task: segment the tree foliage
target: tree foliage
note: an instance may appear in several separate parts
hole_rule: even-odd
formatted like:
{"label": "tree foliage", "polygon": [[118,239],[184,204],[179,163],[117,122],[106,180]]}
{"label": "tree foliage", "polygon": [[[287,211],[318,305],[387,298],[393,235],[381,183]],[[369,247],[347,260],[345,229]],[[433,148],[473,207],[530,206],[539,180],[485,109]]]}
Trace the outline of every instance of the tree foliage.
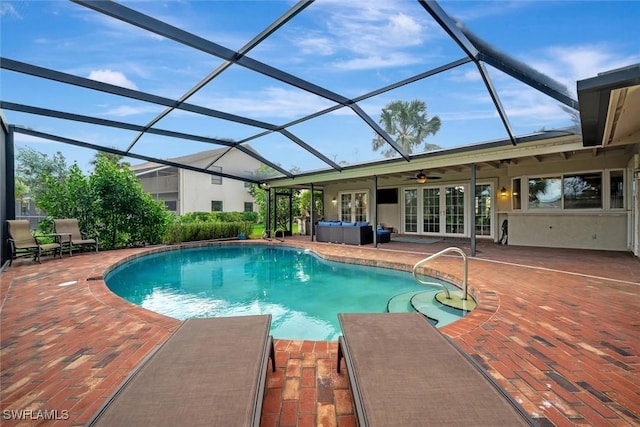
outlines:
{"label": "tree foliage", "polygon": [[37,151],[29,147],[19,147],[17,151],[16,160],[16,177],[25,185],[28,190],[30,195],[37,201],[46,188],[42,180],[42,176],[47,175],[60,182],[65,180],[68,172],[66,160],[63,154],[59,151],[51,157],[46,154]]}
{"label": "tree foliage", "polygon": [[140,183],[133,172],[126,166],[115,164],[107,157],[101,157],[96,159],[95,169],[89,180],[95,200],[95,210],[100,220],[97,224],[99,234],[105,238],[111,248],[143,243],[159,244],[172,217],[162,202],[154,201],[150,195],[144,192]]}
{"label": "tree foliage", "polygon": [[[87,177],[75,163],[63,172],[55,170],[56,174],[49,168],[35,174],[40,183],[40,190],[35,199],[37,205],[47,213],[48,218],[78,218],[80,229],[91,235],[98,236],[101,243],[101,247],[105,249],[122,247],[132,245],[161,243],[168,226],[173,221],[173,216],[166,208],[162,202],[155,201],[152,197],[144,192],[140,183],[127,165],[112,161],[113,158],[106,156],[96,156],[94,171]],[[42,225],[45,231],[50,231],[51,221],[45,221]],[[43,159],[30,153],[30,158]]]}
{"label": "tree foliage", "polygon": [[[391,136],[395,138],[395,142],[408,154],[412,154],[415,148],[420,146],[429,135],[435,135],[439,130],[441,126],[441,122],[438,116],[434,116],[430,120],[427,115],[427,106],[425,102],[420,100],[404,101],[399,100],[388,103],[382,110],[379,123],[385,131]],[[376,135],[372,142],[372,147],[375,152],[384,147],[382,154],[386,157],[392,157],[396,152],[380,135]],[[425,144],[424,150],[430,150],[439,149],[439,146],[432,144]]]}

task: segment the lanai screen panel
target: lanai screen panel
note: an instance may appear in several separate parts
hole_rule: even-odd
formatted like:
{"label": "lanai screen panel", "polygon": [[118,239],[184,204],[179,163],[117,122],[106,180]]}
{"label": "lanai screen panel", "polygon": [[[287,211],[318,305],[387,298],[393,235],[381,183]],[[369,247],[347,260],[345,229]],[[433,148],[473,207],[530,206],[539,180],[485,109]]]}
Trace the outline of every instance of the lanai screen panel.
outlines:
{"label": "lanai screen panel", "polygon": [[462,57],[462,52],[430,17],[417,2],[375,2],[354,1],[350,2],[315,2],[251,53],[255,58],[269,63],[283,70],[351,99]]}
{"label": "lanai screen panel", "polygon": [[501,101],[515,134],[524,135],[556,129],[566,129],[571,132],[580,133],[578,111],[554,99],[549,97],[514,78],[491,66],[485,66],[499,95]]}
{"label": "lanai screen panel", "polygon": [[[335,105],[336,103],[294,86],[286,84],[276,79],[259,74],[237,65],[232,65],[217,77],[210,82],[190,99],[194,103],[274,125],[281,126],[308,115]],[[260,129],[256,128],[254,134],[259,133]]]}
{"label": "lanai screen panel", "polygon": [[[311,170],[332,168],[325,161],[297,143],[290,138],[278,132],[269,132],[259,138],[253,139],[242,144],[245,147],[253,150],[262,156],[267,158],[275,164],[294,174]],[[259,175],[262,177],[271,177],[275,175],[279,175],[270,168],[260,168]]]}
{"label": "lanai screen panel", "polygon": [[[441,129],[424,142],[446,149],[520,135],[560,128],[572,133],[576,123],[575,80],[639,61],[637,46],[640,30],[622,3],[590,3],[588,8],[579,3],[518,2],[514,3],[458,2],[427,3],[408,1],[301,2],[273,1],[218,2],[214,1],[93,3],[77,2],[4,2],[2,17],[2,101],[115,121],[240,142],[290,174],[331,169],[386,158],[371,146],[382,108],[392,101],[420,99],[426,103],[429,117],[438,116],[442,121]],[[112,129],[26,113],[5,106],[2,110],[9,123],[67,137],[84,138],[101,145],[168,158],[210,145],[202,142],[175,144],[167,137]],[[134,91],[128,96],[108,94],[13,71],[6,67],[7,59],[111,85],[107,87]],[[499,64],[507,57],[536,71],[526,83]],[[539,85],[538,78],[566,86],[557,99],[538,92],[526,84]],[[75,147],[68,147],[69,159],[87,163],[95,153],[79,154]],[[94,9],[114,6],[124,12],[124,22]],[[588,30],[580,34],[567,30],[567,23],[578,21]],[[28,144],[30,136],[16,133],[16,145]],[[449,34],[431,15],[443,15]],[[612,32],[610,22],[617,22],[618,31]],[[489,88],[495,89],[495,101],[491,100]],[[424,148],[416,147],[411,154],[420,154]],[[391,149],[393,158],[402,157]],[[164,116],[169,104],[173,109]]]}

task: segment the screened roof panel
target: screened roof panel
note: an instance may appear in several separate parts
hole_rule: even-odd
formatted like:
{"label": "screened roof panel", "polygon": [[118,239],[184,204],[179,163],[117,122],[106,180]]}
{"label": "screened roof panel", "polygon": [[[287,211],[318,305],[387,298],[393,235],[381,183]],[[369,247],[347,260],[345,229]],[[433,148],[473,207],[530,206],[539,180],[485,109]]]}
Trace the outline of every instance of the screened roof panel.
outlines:
{"label": "screened roof panel", "polygon": [[465,64],[455,68],[409,84],[361,102],[362,107],[378,122],[382,109],[392,102],[417,100],[424,101],[426,105],[426,116],[428,120],[438,117],[440,121],[440,129],[433,135],[428,135],[420,145],[413,147],[412,155],[424,152],[425,144],[434,144],[442,148],[451,148],[476,142],[498,139],[504,139],[508,136],[485,87],[477,67],[473,64]]}
{"label": "screened roof panel", "polygon": [[487,70],[498,93],[515,134],[523,135],[546,130],[567,128],[578,125],[577,132],[579,127],[577,111],[539,92],[508,75],[488,65]]}
{"label": "screened roof panel", "polygon": [[233,141],[240,141],[263,131],[263,128],[233,121],[177,109],[174,109],[159,121],[155,127],[165,129],[171,129],[176,131],[205,137]]}
{"label": "screened roof panel", "polygon": [[212,1],[194,1],[166,2],[159,6],[153,2],[125,1],[120,3],[173,26],[177,27],[233,50],[238,51],[259,33],[269,26],[292,7],[294,2],[271,0],[267,2],[261,1],[223,1],[218,5],[212,5]]}
{"label": "screened roof panel", "polygon": [[309,92],[255,72],[234,64],[228,68],[196,93],[188,101],[196,104],[226,111],[234,114],[280,126],[308,115],[335,105],[335,103]]}
{"label": "screened roof panel", "polygon": [[399,80],[411,77],[427,70],[461,58],[464,54],[417,2],[375,2],[354,1],[350,2],[315,2],[284,27],[250,53],[252,57],[350,98],[357,97]]}
{"label": "screened roof panel", "polygon": [[[381,138],[394,159],[421,153],[426,142],[446,149],[499,139],[510,139],[539,130],[552,130],[577,124],[575,80],[640,61],[640,30],[637,24],[638,11],[627,2],[423,2],[402,0],[289,2],[269,1],[94,2],[79,0],[71,2],[4,1],[0,20],[2,110],[9,124],[71,138],[86,138],[85,142],[117,147],[124,153],[139,136],[139,129],[124,130],[48,117],[38,107],[81,115],[149,127],[131,151],[166,159],[211,146],[196,140],[206,137],[241,142],[265,161],[259,175],[267,176],[271,167],[278,176],[333,168],[384,159],[383,149],[373,150],[372,139]],[[391,149],[399,143],[380,126],[381,111],[390,101],[424,100],[429,117],[439,116],[442,128],[408,153]],[[91,150],[68,146],[65,152],[69,159],[93,158]],[[17,132],[16,143],[28,144],[34,137]],[[187,134],[175,144],[165,131]],[[20,113],[10,103],[29,107],[32,114]],[[78,83],[92,88],[82,88],[68,83]]]}
{"label": "screened roof panel", "polygon": [[144,134],[131,150],[131,153],[152,157],[159,157],[157,153],[162,153],[161,159],[168,159],[185,156],[200,152],[228,148],[223,145],[173,138],[160,135]]}
{"label": "screened roof panel", "polygon": [[315,156],[310,152],[293,141],[280,133],[274,132],[242,144],[244,146],[253,150],[262,156],[267,158],[285,170],[293,173],[298,172],[319,169],[325,169],[330,167],[321,159]]}
{"label": "screened roof panel", "polygon": [[[70,2],[15,2],[19,19],[3,19],[3,33],[11,34],[11,44],[3,36],[2,56],[62,72],[109,83],[162,96],[177,98],[195,84],[212,69],[222,62],[220,59],[122,22],[112,19]],[[27,26],[34,29],[29,33],[16,30],[16,26]],[[17,40],[14,44],[14,34]]]}
{"label": "screened roof panel", "polygon": [[[372,141],[375,135],[374,131],[355,114],[348,106],[291,127],[290,131],[301,138],[315,149],[322,153],[335,163],[341,166],[351,165],[370,161],[381,160],[383,157],[380,152],[373,152],[372,147]],[[315,169],[312,164],[307,167],[303,164],[298,165],[304,172]],[[318,133],[318,125],[324,131]]]}

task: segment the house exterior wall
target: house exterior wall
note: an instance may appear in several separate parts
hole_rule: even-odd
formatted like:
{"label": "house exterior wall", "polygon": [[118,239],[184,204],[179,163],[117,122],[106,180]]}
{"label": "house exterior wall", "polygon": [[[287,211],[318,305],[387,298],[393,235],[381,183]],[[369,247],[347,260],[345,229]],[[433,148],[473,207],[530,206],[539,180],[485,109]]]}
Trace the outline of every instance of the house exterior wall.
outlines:
{"label": "house exterior wall", "polygon": [[257,211],[253,197],[249,194],[244,182],[226,178],[222,178],[221,184],[211,184],[211,175],[185,170],[180,170],[180,205],[182,213],[197,212],[207,212],[211,211],[211,201],[222,201],[223,207],[223,211],[244,211],[244,202],[250,202],[254,204],[253,211]]}
{"label": "house exterior wall", "polygon": [[[639,254],[640,227],[638,223],[640,180],[639,143],[626,151],[604,152],[600,153],[584,152],[562,157],[559,153],[556,160],[539,161],[532,157],[519,159],[493,168],[486,167],[477,169],[476,184],[487,183],[493,185],[492,208],[492,232],[490,238],[497,242],[500,236],[500,226],[505,218],[509,220],[509,244],[513,245],[623,251],[632,251],[635,255]],[[578,173],[624,171],[624,208],[607,210],[606,205],[601,209],[527,209],[526,196],[522,201],[523,206],[520,210],[513,209],[513,179],[519,178],[525,187],[529,178]],[[439,180],[420,185],[403,177],[378,179],[378,188],[399,188],[398,205],[382,204],[377,207],[377,222],[402,232],[403,214],[403,188],[422,188],[430,185],[469,184],[470,180],[469,168],[459,173],[448,173]],[[369,183],[363,180],[351,183],[329,182],[324,185],[325,218],[331,220],[339,219],[340,197],[341,192],[366,189],[369,193],[369,219],[373,221],[373,209],[371,196],[373,192],[373,179]],[[499,194],[502,186],[508,190],[505,198]],[[466,236],[471,236],[468,226]],[[603,191],[607,191],[603,179]],[[331,203],[333,198],[337,200],[336,204]]]}
{"label": "house exterior wall", "polygon": [[[526,210],[525,205],[522,210],[506,209],[509,222],[509,243],[515,245],[549,247],[558,247],[624,251],[629,249],[628,243],[630,239],[628,231],[629,215],[633,207],[631,195],[631,174],[628,169],[628,157],[622,154],[610,155],[601,156],[535,164],[525,164],[509,167],[508,181],[501,181],[498,185],[503,185],[511,191],[511,178],[522,178],[525,183],[528,177],[534,177],[595,171],[625,170],[625,207],[621,209]],[[523,205],[528,201],[523,200]]]}
{"label": "house exterior wall", "polygon": [[[252,210],[257,211],[258,209],[244,182],[228,178],[215,178],[212,184],[212,175],[184,169],[173,168],[151,163],[147,163],[131,167],[138,173],[138,178],[144,190],[158,200],[163,200],[174,211],[179,215],[194,212],[210,212],[212,208],[212,201],[221,202],[223,211],[237,211],[241,212],[245,210],[245,203],[252,203]],[[222,149],[193,154],[184,160],[186,164],[201,168],[206,168],[217,158],[210,170],[217,168],[223,173],[242,176],[248,176],[259,167],[260,163],[256,160],[239,151]]]}

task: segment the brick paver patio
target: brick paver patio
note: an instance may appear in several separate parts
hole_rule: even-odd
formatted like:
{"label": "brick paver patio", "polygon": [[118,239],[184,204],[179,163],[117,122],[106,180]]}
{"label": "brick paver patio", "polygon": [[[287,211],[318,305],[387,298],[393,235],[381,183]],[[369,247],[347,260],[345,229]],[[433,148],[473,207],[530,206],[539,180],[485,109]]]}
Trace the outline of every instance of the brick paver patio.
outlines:
{"label": "brick paver patio", "polygon": [[[640,261],[627,253],[512,247],[479,242],[477,256],[469,261],[469,284],[480,305],[464,319],[440,329],[480,362],[540,425],[640,425]],[[156,248],[80,254],[60,259],[44,258],[42,265],[20,259],[0,275],[0,405],[2,425],[83,425],[142,359],[169,336],[179,322],[128,303],[110,292],[101,279],[110,265]],[[348,376],[336,372],[337,342],[280,340],[276,338],[277,372],[269,373],[263,406],[262,426],[355,426]],[[285,244],[309,247],[324,257],[387,267],[406,268],[450,243],[423,244],[391,242],[377,248],[315,243],[299,238],[288,238]],[[442,257],[431,264],[438,274],[457,281],[461,275],[460,257]]]}

